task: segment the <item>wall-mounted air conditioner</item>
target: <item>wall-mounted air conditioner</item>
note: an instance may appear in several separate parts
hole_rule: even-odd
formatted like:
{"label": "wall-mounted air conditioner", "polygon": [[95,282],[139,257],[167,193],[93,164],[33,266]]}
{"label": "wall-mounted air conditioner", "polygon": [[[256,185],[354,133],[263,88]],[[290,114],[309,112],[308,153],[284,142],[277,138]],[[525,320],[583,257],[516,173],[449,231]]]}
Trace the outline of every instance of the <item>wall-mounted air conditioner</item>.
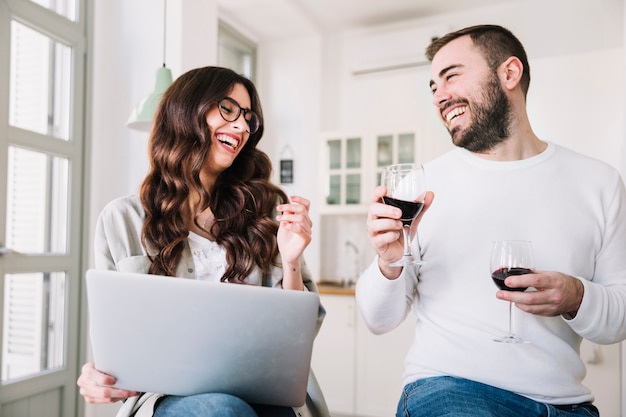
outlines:
{"label": "wall-mounted air conditioner", "polygon": [[391,58],[383,60],[360,63],[353,66],[351,74],[356,76],[361,75],[405,69],[427,66],[431,63],[424,57],[414,56],[407,56],[405,57]]}
{"label": "wall-mounted air conditioner", "polygon": [[425,56],[425,50],[432,40],[448,32],[447,28],[439,27],[425,27],[407,26],[400,28],[394,26],[359,32],[348,35],[345,45],[348,65],[353,76],[428,66],[429,62]]}

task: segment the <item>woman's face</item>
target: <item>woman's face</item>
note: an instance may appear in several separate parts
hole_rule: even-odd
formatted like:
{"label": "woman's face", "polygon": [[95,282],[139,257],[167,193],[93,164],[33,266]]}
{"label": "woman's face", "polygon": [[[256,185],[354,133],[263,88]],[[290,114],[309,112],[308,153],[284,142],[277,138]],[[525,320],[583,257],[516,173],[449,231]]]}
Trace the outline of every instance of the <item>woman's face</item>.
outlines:
{"label": "woman's face", "polygon": [[[214,179],[222,172],[232,165],[233,162],[245,145],[250,135],[249,131],[249,127],[244,117],[244,111],[241,111],[239,116],[234,121],[230,122],[224,119],[221,114],[217,104],[207,114],[206,121],[211,132],[211,146],[204,169],[204,174],[210,176]],[[245,87],[241,84],[235,84],[231,92],[228,97],[237,103],[241,109],[250,109],[251,103],[250,97]],[[238,109],[234,105],[235,113]],[[234,107],[231,104],[230,109]],[[228,102],[232,104],[232,100]],[[233,114],[229,119],[237,113]]]}

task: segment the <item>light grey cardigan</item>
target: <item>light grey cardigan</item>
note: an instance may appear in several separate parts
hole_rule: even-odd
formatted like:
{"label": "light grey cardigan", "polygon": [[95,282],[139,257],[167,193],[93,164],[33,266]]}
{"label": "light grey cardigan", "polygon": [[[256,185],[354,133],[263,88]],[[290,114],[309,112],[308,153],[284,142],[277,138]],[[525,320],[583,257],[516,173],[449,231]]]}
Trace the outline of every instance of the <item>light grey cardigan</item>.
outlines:
{"label": "light grey cardigan", "polygon": [[[95,258],[95,268],[100,269],[147,273],[151,262],[141,243],[141,232],[145,218],[145,213],[137,196],[127,196],[112,201],[103,210],[99,216],[96,227],[94,244]],[[311,369],[307,390],[307,396],[305,405],[294,409],[296,416],[325,417],[331,416],[316,378]],[[155,402],[164,395],[156,393],[145,393],[137,397],[128,398],[118,413],[117,417],[138,417],[153,416]],[[177,277],[194,278],[194,261],[188,244],[186,244],[176,271]],[[282,287],[282,268],[272,267],[271,274],[263,285]],[[311,277],[311,273],[303,261],[302,270],[303,282],[306,290],[317,292],[317,288]],[[320,306],[318,317],[318,331],[325,314],[324,308]]]}

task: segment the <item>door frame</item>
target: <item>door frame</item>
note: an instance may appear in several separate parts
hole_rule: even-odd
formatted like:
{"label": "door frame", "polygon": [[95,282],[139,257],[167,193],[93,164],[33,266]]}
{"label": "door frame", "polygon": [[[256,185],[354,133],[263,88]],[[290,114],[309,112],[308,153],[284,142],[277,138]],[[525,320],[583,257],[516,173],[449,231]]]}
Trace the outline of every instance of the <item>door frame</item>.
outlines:
{"label": "door frame", "polygon": [[[0,166],[6,166],[9,145],[18,145],[67,158],[70,164],[68,207],[68,250],[65,254],[22,255],[7,253],[0,258],[0,312],[4,303],[4,273],[51,271],[65,271],[65,341],[64,366],[4,384],[0,390],[0,415],[4,415],[3,407],[14,407],[15,401],[20,404],[20,413],[41,410],[57,412],[59,416],[81,416],[84,402],[78,395],[76,380],[86,349],[84,318],[83,278],[89,253],[88,230],[85,226],[88,213],[87,185],[89,176],[87,158],[91,147],[88,120],[91,92],[88,86],[91,68],[91,46],[93,0],[76,0],[78,13],[77,20],[73,22],[31,1],[21,0],[0,0]],[[69,141],[55,141],[9,125],[10,63],[11,30],[10,25],[14,18],[71,47],[71,98],[69,136]],[[4,243],[6,233],[6,220],[7,169],[1,169],[0,176],[0,243]],[[49,410],[46,406],[46,395],[58,401],[59,410]],[[0,344],[3,336],[0,329]]]}

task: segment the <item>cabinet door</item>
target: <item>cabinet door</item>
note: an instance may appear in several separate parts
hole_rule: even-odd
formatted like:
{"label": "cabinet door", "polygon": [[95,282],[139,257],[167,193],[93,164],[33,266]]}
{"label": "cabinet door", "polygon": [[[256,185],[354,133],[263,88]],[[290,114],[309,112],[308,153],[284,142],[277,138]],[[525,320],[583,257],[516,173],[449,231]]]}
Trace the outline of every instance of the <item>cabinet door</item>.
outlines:
{"label": "cabinet door", "polygon": [[326,317],[314,343],[312,358],[312,368],[318,380],[329,408],[333,416],[340,414],[347,415],[354,415],[355,387],[354,377],[355,373],[355,297],[343,295],[321,295],[321,302],[326,310]]}
{"label": "cabinet door", "polygon": [[581,355],[587,367],[587,374],[582,383],[591,390],[595,397],[594,405],[599,409],[601,416],[619,416],[621,403],[624,399],[620,399],[620,344],[604,345],[598,345],[583,339],[581,347]]}
{"label": "cabinet door", "polygon": [[342,140],[339,138],[333,138],[325,142],[326,150],[326,158],[323,163],[324,172],[327,172],[325,188],[325,203],[328,205],[337,205],[341,204],[343,194],[341,177],[342,179],[341,167],[342,169],[343,151]]}
{"label": "cabinet door", "polygon": [[381,134],[376,136],[376,165],[378,168],[397,163],[411,163],[416,162],[415,158],[416,142],[414,131],[395,134]]}
{"label": "cabinet door", "polygon": [[358,315],[356,329],[357,341],[356,392],[356,415],[363,417],[385,417],[394,415],[401,395],[404,360],[413,338],[415,325],[412,313],[399,327],[384,335],[374,335],[367,328],[362,319]]}
{"label": "cabinet door", "polygon": [[382,170],[385,166],[401,163],[411,163],[418,162],[415,157],[416,149],[416,136],[414,132],[410,131],[403,133],[380,134],[376,136],[375,151],[374,163],[377,175],[374,186],[380,185],[380,178]]}
{"label": "cabinet door", "polygon": [[324,201],[326,206],[334,207],[349,206],[357,206],[363,204],[364,181],[363,177],[364,173],[364,141],[361,135],[342,136],[338,135],[325,139],[324,144],[326,148],[324,153],[325,157],[322,163],[323,170],[325,174],[324,185]]}

